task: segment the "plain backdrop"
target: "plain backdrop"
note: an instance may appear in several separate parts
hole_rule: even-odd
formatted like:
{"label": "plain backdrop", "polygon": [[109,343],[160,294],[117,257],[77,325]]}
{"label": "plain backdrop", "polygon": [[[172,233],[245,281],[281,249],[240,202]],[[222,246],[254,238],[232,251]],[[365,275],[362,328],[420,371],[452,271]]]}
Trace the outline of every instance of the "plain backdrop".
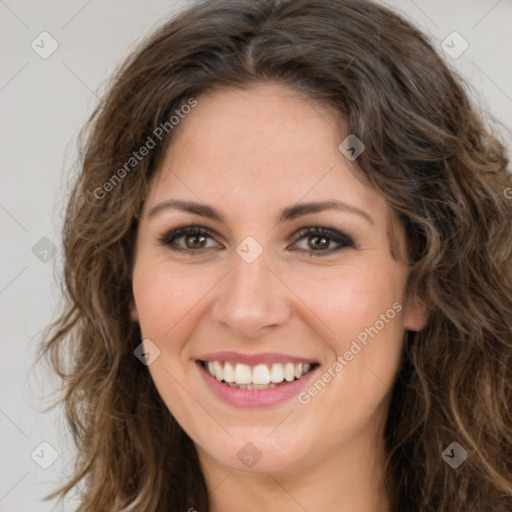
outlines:
{"label": "plain backdrop", "polygon": [[[50,391],[50,382],[43,372],[29,372],[42,329],[53,319],[59,300],[58,272],[61,262],[60,230],[67,183],[76,154],[76,135],[95,106],[102,87],[114,69],[145,35],[187,2],[156,0],[148,2],[129,0],[60,0],[43,2],[36,0],[0,0],[0,132],[2,153],[0,201],[1,256],[0,287],[1,328],[0,391],[0,512],[35,512],[52,510],[54,502],[43,502],[40,498],[68,474],[73,455],[61,410],[42,414],[40,394]],[[510,149],[512,117],[512,30],[512,3],[508,0],[391,0],[384,3],[401,12],[427,33],[445,59],[471,83],[482,107],[503,123],[501,130]],[[440,43],[449,36],[448,42],[458,51],[469,45],[457,59],[447,54]]]}

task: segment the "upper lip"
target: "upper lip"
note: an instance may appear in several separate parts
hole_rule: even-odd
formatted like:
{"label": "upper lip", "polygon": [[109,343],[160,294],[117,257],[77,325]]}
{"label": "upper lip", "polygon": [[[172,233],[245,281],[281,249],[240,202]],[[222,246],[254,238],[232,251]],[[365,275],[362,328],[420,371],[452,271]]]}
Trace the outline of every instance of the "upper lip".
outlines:
{"label": "upper lip", "polygon": [[289,362],[296,363],[307,363],[314,364],[318,362],[314,359],[307,357],[296,356],[279,353],[255,353],[251,354],[229,351],[222,351],[207,354],[199,357],[196,359],[203,361],[229,361],[229,362],[246,364],[250,366],[254,366],[261,363],[285,363]]}

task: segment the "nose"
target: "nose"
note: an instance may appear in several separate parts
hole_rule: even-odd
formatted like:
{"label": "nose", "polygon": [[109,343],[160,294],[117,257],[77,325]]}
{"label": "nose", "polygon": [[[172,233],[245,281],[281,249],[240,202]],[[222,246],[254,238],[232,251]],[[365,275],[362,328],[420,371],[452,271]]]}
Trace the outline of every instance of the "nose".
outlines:
{"label": "nose", "polygon": [[241,337],[256,338],[266,333],[269,329],[284,324],[290,316],[290,303],[286,288],[269,267],[265,251],[254,262],[248,263],[236,254],[234,256],[234,266],[232,270],[226,277],[218,290],[218,296],[212,309],[214,320]]}

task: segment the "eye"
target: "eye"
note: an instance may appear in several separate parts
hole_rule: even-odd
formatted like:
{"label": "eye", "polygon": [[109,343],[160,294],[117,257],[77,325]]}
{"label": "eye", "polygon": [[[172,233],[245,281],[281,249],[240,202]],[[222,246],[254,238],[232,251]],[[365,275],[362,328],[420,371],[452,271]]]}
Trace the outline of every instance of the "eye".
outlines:
{"label": "eye", "polygon": [[313,226],[302,229],[297,233],[298,241],[294,245],[298,245],[300,241],[304,241],[303,248],[299,247],[298,251],[308,253],[312,256],[326,256],[340,251],[348,247],[355,247],[353,240],[348,236],[332,229],[318,226]]}
{"label": "eye", "polygon": [[170,246],[174,250],[181,251],[206,249],[213,248],[219,248],[220,246],[215,242],[209,245],[208,242],[213,239],[209,232],[200,226],[188,226],[186,227],[177,228],[172,230],[160,238],[159,240],[162,245]]}
{"label": "eye", "polygon": [[[319,226],[310,226],[302,229],[296,233],[297,241],[294,245],[297,249],[291,249],[303,253],[307,253],[311,256],[327,256],[349,247],[355,247],[353,240],[348,236],[333,229]],[[218,249],[223,247],[213,239],[211,232],[200,226],[186,226],[173,229],[158,239],[161,245],[169,246],[173,251],[198,251],[215,248]],[[300,246],[302,242],[303,247]]]}

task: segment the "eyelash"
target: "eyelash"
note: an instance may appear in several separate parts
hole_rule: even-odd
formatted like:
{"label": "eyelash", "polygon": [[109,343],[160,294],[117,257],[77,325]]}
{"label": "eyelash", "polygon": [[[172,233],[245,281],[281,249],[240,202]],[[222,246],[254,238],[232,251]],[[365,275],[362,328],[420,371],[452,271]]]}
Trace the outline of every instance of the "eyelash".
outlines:
{"label": "eyelash", "polygon": [[[303,228],[295,233],[294,238],[296,238],[295,244],[302,239],[311,236],[325,237],[328,241],[337,243],[340,246],[333,249],[323,250],[316,250],[296,249],[296,251],[303,253],[308,253],[311,257],[316,256],[321,257],[333,254],[347,248],[355,248],[355,245],[351,237],[330,228],[315,225]],[[178,239],[187,236],[191,236],[198,235],[213,238],[212,234],[206,229],[200,226],[191,225],[172,229],[158,239],[161,245],[167,246],[172,250],[178,252],[188,252],[192,251],[201,252],[210,248],[204,248],[194,249],[173,247],[172,244]]]}

